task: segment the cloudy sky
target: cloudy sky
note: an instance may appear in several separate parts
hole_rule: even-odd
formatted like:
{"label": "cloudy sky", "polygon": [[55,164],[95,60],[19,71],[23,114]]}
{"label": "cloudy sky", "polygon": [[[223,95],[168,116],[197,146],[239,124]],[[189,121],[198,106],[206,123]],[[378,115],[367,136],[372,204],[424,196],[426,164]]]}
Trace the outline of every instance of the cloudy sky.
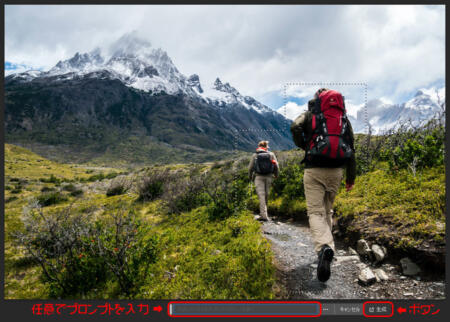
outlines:
{"label": "cloudy sky", "polygon": [[[274,109],[283,105],[286,83],[302,83],[288,86],[289,97],[298,104],[303,104],[312,89],[306,83],[319,81],[333,84],[337,82],[368,83],[368,98],[383,98],[388,101],[400,102],[412,96],[419,88],[444,87],[445,59],[445,7],[441,5],[424,6],[414,5],[371,6],[351,5],[330,6],[282,5],[173,6],[155,5],[142,6],[44,5],[10,5],[5,7],[5,59],[8,72],[15,69],[34,68],[49,69],[60,60],[69,58],[77,52],[87,52],[96,47],[106,47],[125,33],[135,30],[155,46],[164,48],[182,74],[199,74],[202,86],[209,86],[217,76],[234,86],[243,94],[253,96]],[[355,107],[364,101],[364,86],[346,85],[342,88]]]}

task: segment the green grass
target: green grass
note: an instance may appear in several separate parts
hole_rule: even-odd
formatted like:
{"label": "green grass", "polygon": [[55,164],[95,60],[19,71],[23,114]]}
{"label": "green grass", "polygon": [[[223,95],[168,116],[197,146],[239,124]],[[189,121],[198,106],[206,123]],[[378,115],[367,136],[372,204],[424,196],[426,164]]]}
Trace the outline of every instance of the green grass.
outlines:
{"label": "green grass", "polygon": [[389,240],[395,248],[415,247],[426,241],[441,244],[445,235],[445,175],[444,166],[422,169],[414,176],[407,170],[401,170],[394,172],[382,169],[376,170],[358,177],[353,190],[347,193],[342,189],[336,198],[335,205],[337,218],[348,218],[354,221],[354,225],[364,227],[362,231],[365,235]]}
{"label": "green grass", "polygon": [[260,225],[254,221],[251,213],[245,212],[222,221],[209,221],[206,209],[202,207],[187,213],[183,213],[177,216],[163,217],[161,221],[151,229],[160,236],[161,250],[160,259],[154,266],[148,283],[140,289],[140,298],[163,299],[176,298],[189,299],[209,298],[218,299],[273,299],[272,287],[274,270],[272,266],[272,254],[268,242],[261,237]]}

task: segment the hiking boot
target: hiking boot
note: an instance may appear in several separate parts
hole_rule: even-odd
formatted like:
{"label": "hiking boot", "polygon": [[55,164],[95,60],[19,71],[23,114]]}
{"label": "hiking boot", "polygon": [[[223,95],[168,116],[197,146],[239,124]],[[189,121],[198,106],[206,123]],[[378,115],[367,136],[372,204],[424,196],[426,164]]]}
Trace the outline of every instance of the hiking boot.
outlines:
{"label": "hiking boot", "polygon": [[320,251],[318,255],[319,258],[317,268],[317,274],[318,280],[322,282],[326,282],[330,277],[330,264],[333,259],[334,253],[332,249],[327,245],[324,245]]}

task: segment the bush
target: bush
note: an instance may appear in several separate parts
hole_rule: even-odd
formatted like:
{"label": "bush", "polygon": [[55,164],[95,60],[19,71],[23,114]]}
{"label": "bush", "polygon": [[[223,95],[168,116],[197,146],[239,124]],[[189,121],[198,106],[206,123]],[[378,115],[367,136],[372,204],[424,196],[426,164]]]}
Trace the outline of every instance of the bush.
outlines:
{"label": "bush", "polygon": [[168,170],[157,171],[159,170],[153,170],[152,172],[148,172],[141,180],[137,187],[139,198],[138,196],[138,201],[142,201],[144,202],[148,201],[152,201],[159,197],[163,194],[164,190],[164,186],[166,182],[170,181],[173,176],[172,174],[171,176]]}
{"label": "bush", "polygon": [[386,141],[387,143],[381,153],[380,159],[388,162],[390,170],[397,171],[400,169],[409,169],[415,175],[417,170],[444,164],[444,150],[445,130],[443,126],[436,126],[432,128],[424,127],[417,129],[412,129],[406,130],[392,134]]}
{"label": "bush", "polygon": [[272,190],[272,194],[274,197],[287,196],[290,198],[304,198],[304,192],[303,177],[304,167],[301,163],[301,159],[295,158],[285,163],[283,168],[280,167],[279,177],[273,181]]}
{"label": "bush", "polygon": [[11,189],[11,193],[16,194],[18,194],[22,192],[22,187],[20,185],[16,185],[12,191]]}
{"label": "bush", "polygon": [[192,175],[188,177],[180,177],[167,183],[166,188],[162,196],[163,199],[168,209],[169,213],[179,213],[184,211],[188,211],[200,206],[208,204],[209,199],[204,191],[205,187],[202,178],[198,175]]}
{"label": "bush", "polygon": [[45,186],[41,188],[41,192],[49,192],[57,190],[53,187]]}
{"label": "bush", "polygon": [[396,167],[406,169],[410,168],[412,170],[425,168],[443,164],[444,160],[444,147],[443,140],[431,135],[427,135],[424,139],[423,145],[418,139],[408,139],[403,147],[398,147],[393,151],[393,155],[389,162],[390,167],[392,168]]}
{"label": "bush", "polygon": [[112,182],[107,190],[106,195],[107,196],[121,195],[127,192],[129,188],[129,184],[124,180],[117,180],[113,182]]}
{"label": "bush", "polygon": [[70,192],[70,195],[74,197],[78,197],[82,195],[83,194],[83,190],[81,189],[77,189],[75,190]]}
{"label": "bush", "polygon": [[5,203],[8,203],[18,199],[18,197],[16,196],[11,196],[5,199]]}
{"label": "bush", "polygon": [[76,185],[70,184],[66,185],[62,188],[62,189],[69,192],[73,192],[74,191],[78,189],[74,186]]}
{"label": "bush", "polygon": [[42,268],[42,280],[49,285],[50,297],[83,297],[110,282],[115,283],[123,296],[129,297],[133,295],[146,277],[150,266],[156,259],[158,239],[153,236],[149,236],[145,228],[132,212],[128,213],[121,211],[107,215],[100,221],[91,222],[85,213],[72,213],[70,207],[53,214],[46,214],[38,207],[32,207],[23,217],[24,231],[14,235],[15,239]]}
{"label": "bush", "polygon": [[205,190],[211,200],[207,208],[210,219],[214,220],[227,218],[235,214],[244,209],[245,205],[244,201],[248,196],[248,178],[247,169],[237,169],[227,162],[226,164],[226,168],[222,168],[222,171],[211,171],[203,178]]}
{"label": "bush", "polygon": [[98,173],[100,174],[96,174],[91,176],[86,179],[85,180],[89,182],[101,181],[101,180],[105,179],[105,175],[102,173]]}
{"label": "bush", "polygon": [[115,172],[111,172],[107,174],[104,176],[106,179],[112,179],[118,176],[119,175],[121,174],[116,172]]}
{"label": "bush", "polygon": [[[112,172],[107,174],[102,173],[94,174],[87,178],[81,178],[80,181],[83,182],[90,182],[101,181],[105,179],[112,179],[121,174],[116,172]],[[88,173],[92,173],[93,171],[94,170],[90,170],[90,172],[85,172]]]}
{"label": "bush", "polygon": [[51,178],[45,179],[47,178],[40,178],[40,181],[45,183],[49,183],[60,184],[61,182],[62,181],[58,178],[56,178],[52,173],[50,177]]}
{"label": "bush", "polygon": [[42,207],[44,207],[60,203],[68,200],[68,198],[59,192],[47,192],[38,196],[37,199],[39,203]]}

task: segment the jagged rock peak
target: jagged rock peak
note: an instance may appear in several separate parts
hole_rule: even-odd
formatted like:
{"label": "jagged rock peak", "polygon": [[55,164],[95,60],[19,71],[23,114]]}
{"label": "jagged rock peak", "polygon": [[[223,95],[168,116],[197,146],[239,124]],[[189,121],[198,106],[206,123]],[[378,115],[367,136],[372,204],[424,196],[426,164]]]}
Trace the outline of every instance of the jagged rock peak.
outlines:
{"label": "jagged rock peak", "polygon": [[223,84],[222,84],[221,80],[217,77],[214,83],[214,87],[217,89],[221,88]]}
{"label": "jagged rock peak", "polygon": [[59,61],[51,71],[62,70],[81,70],[89,66],[95,66],[100,65],[104,62],[104,58],[101,56],[101,52],[99,48],[95,48],[95,49],[88,53],[81,54],[78,52],[71,58],[63,61]]}
{"label": "jagged rock peak", "polygon": [[236,95],[236,96],[240,95],[238,91],[227,82],[228,83],[223,84],[219,78],[216,78],[215,82],[214,83],[214,89],[224,92]]}
{"label": "jagged rock peak", "polygon": [[192,74],[192,75],[188,77],[187,81],[187,85],[195,89],[200,93],[203,93],[203,90],[200,84],[199,76],[196,74]]}
{"label": "jagged rock peak", "polygon": [[193,82],[199,82],[199,76],[196,74],[191,74],[193,75],[189,76],[188,81]]}

